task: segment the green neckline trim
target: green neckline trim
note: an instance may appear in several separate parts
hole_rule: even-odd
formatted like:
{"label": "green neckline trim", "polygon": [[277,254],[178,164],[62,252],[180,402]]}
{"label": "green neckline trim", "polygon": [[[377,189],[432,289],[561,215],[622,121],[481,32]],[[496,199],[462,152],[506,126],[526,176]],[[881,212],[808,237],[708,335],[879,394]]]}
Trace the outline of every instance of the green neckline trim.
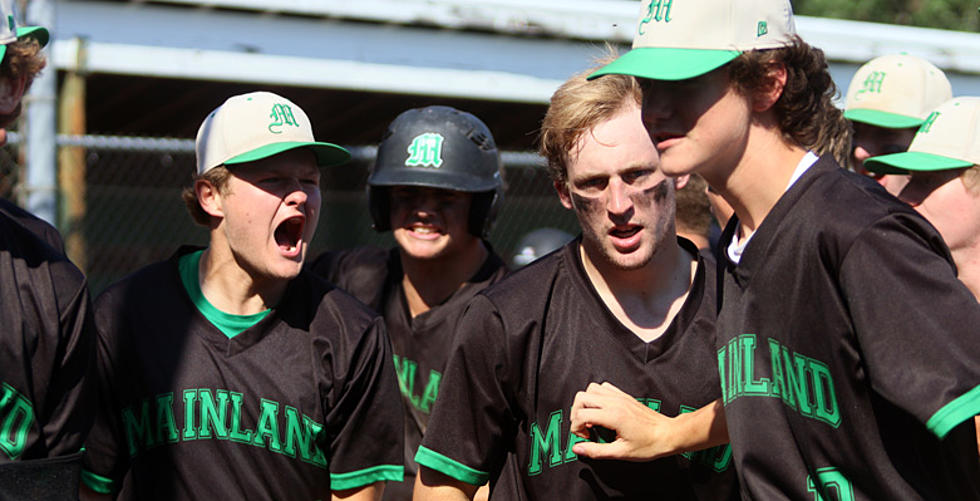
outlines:
{"label": "green neckline trim", "polygon": [[976,387],[952,401],[940,409],[927,421],[926,427],[942,440],[950,431],[968,419],[980,414],[980,384]]}
{"label": "green neckline trim", "polygon": [[404,467],[400,465],[380,465],[364,469],[346,473],[330,474],[331,484],[331,490],[345,490],[365,486],[380,481],[395,481],[400,482],[404,480]]}
{"label": "green neckline trim", "polygon": [[489,474],[469,467],[423,446],[420,446],[415,456],[415,461],[421,465],[437,471],[460,481],[473,485],[479,486],[485,484],[489,479]]}
{"label": "green neckline trim", "polygon": [[83,468],[81,471],[81,481],[93,491],[100,494],[110,494],[114,492],[115,488],[115,482],[111,479],[93,473]]}
{"label": "green neckline trim", "polygon": [[224,312],[213,306],[203,295],[198,278],[199,262],[204,250],[199,250],[179,257],[178,266],[182,283],[190,299],[201,314],[227,337],[231,339],[247,329],[257,324],[269,314],[271,310],[266,310],[252,315],[236,315]]}

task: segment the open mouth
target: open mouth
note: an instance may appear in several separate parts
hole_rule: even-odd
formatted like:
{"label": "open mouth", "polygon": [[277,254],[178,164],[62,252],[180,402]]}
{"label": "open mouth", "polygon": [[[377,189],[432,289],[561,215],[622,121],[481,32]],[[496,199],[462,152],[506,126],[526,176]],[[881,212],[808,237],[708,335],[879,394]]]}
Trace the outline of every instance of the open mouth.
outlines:
{"label": "open mouth", "polygon": [[441,234],[441,230],[437,227],[433,225],[416,223],[409,226],[408,229],[414,235],[424,238],[435,238]]}
{"label": "open mouth", "polygon": [[642,228],[638,226],[631,226],[626,228],[614,228],[609,232],[611,236],[621,239],[627,239],[633,236],[638,233]]}
{"label": "open mouth", "polygon": [[285,220],[277,227],[274,234],[276,242],[280,249],[286,252],[295,252],[298,248],[302,239],[305,220],[302,216],[296,216]]}

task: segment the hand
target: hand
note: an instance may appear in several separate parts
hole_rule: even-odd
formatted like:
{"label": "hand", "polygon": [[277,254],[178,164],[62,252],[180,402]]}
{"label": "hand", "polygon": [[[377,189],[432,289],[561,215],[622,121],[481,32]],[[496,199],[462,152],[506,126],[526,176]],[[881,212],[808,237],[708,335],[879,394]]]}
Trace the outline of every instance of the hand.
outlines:
{"label": "hand", "polygon": [[596,459],[616,459],[632,461],[647,461],[683,452],[703,449],[729,442],[722,401],[717,400],[693,412],[670,418],[651,409],[610,383],[606,382],[601,384],[591,383],[584,392],[577,392],[571,411],[571,431],[580,437],[588,439],[592,428],[601,427],[615,431],[615,439],[609,443],[579,442],[573,446],[573,453]]}
{"label": "hand", "polygon": [[606,428],[615,433],[615,439],[608,443],[581,442],[574,445],[573,451],[577,454],[596,459],[617,459],[633,461],[646,461],[672,454],[671,445],[666,443],[667,431],[672,425],[672,419],[651,409],[610,383],[606,382],[601,384],[591,383],[585,391],[577,393],[571,411],[571,431],[580,437],[588,439],[593,428],[600,427]]}

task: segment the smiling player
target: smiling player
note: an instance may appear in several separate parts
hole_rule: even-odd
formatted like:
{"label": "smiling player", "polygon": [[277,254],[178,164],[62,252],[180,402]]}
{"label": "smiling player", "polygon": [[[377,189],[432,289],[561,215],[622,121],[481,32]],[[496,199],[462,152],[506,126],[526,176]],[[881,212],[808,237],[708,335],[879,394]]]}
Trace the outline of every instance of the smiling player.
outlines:
{"label": "smiling player", "polygon": [[469,299],[507,273],[505,265],[483,237],[489,232],[502,188],[499,153],[487,125],[473,115],[444,105],[404,111],[389,125],[368,181],[371,213],[376,231],[391,230],[398,246],[392,249],[362,248],[323,254],[311,268],[381,313],[385,318],[407,416],[405,449],[406,481],[388,485],[385,500],[410,500],[417,467],[413,458],[423,435],[440,386],[455,325]]}
{"label": "smiling player", "polygon": [[383,322],[347,294],[301,268],[320,213],[320,167],[345,163],[350,155],[339,146],[314,141],[311,125],[303,110],[281,96],[263,91],[231,97],[206,118],[197,136],[197,176],[183,197],[194,220],[208,228],[211,241],[206,249],[182,247],[171,259],[146,267],[109,288],[98,298],[95,315],[99,338],[100,413],[87,444],[85,483],[93,491],[126,499],[327,499],[338,494],[348,499],[378,499],[385,480],[401,480],[402,415]]}

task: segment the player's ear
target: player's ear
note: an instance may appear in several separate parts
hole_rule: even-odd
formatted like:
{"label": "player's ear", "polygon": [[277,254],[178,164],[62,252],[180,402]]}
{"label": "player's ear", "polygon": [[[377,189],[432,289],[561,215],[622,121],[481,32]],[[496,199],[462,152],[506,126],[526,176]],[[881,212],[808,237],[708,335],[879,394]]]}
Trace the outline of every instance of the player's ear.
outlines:
{"label": "player's ear", "polygon": [[787,82],[788,76],[785,64],[780,61],[770,61],[766,66],[764,81],[764,85],[756,91],[752,99],[753,112],[765,112],[772,108],[781,96]]}
{"label": "player's ear", "polygon": [[194,189],[199,203],[204,211],[211,216],[222,218],[224,216],[223,211],[221,190],[207,179],[197,179],[194,184]]}
{"label": "player's ear", "polygon": [[25,89],[27,77],[23,75],[15,79],[7,78],[0,78],[0,114],[5,115],[13,113],[19,105]]}
{"label": "player's ear", "polygon": [[554,181],[554,187],[559,197],[561,204],[567,209],[573,209],[571,198],[568,189],[567,182]]}
{"label": "player's ear", "polygon": [[686,174],[685,175],[681,175],[674,178],[674,182],[675,190],[681,190],[686,186],[690,179],[690,175]]}

